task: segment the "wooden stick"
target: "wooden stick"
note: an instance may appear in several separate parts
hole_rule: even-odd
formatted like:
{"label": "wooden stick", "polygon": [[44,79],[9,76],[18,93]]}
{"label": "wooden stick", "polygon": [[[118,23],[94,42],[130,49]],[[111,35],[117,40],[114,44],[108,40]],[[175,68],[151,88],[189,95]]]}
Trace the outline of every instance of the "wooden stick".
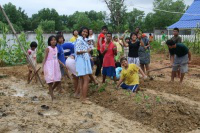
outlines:
{"label": "wooden stick", "polygon": [[28,83],[29,84],[37,73],[38,73],[41,68],[41,66],[33,75]]}
{"label": "wooden stick", "polygon": [[146,71],[149,72],[156,71],[168,68],[171,68],[171,66],[166,66],[168,67],[159,68]]}
{"label": "wooden stick", "polygon": [[[16,38],[18,43],[19,43],[20,47],[26,56],[27,60],[30,64],[34,71],[35,73],[36,71],[36,69],[32,62],[30,58],[26,52],[23,46],[20,42],[17,35],[15,30],[12,25],[9,19],[4,10],[1,6],[0,4],[0,9],[5,17],[8,23],[11,28],[12,31]],[[44,85],[38,73],[36,73],[36,75],[40,82],[43,87],[44,87]]]}

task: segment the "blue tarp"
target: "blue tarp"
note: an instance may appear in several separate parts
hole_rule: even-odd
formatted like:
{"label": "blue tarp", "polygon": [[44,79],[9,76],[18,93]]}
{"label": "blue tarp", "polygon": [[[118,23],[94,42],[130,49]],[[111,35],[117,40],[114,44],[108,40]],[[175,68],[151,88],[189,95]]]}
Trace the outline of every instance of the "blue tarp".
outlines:
{"label": "blue tarp", "polygon": [[[183,15],[179,21],[168,27],[168,29],[172,29],[178,27],[176,28],[183,29],[189,29],[196,28],[198,23],[200,27],[200,0],[194,0],[194,1],[191,6],[190,6],[186,12],[187,13]],[[187,15],[189,14],[193,14],[195,15]],[[194,14],[198,14],[199,15],[196,15]]]}

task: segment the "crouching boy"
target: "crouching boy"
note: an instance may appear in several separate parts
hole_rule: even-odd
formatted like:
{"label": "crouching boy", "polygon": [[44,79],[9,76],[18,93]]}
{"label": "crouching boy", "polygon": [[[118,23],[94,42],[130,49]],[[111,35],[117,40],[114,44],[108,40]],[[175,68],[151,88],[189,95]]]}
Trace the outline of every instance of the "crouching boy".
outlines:
{"label": "crouching boy", "polygon": [[137,91],[139,88],[139,77],[138,70],[142,75],[145,80],[147,77],[142,70],[142,69],[137,66],[138,65],[132,64],[128,64],[128,62],[126,58],[124,57],[120,59],[120,62],[123,68],[123,70],[122,70],[120,79],[117,84],[118,89],[120,87],[124,89],[131,90],[133,92]]}

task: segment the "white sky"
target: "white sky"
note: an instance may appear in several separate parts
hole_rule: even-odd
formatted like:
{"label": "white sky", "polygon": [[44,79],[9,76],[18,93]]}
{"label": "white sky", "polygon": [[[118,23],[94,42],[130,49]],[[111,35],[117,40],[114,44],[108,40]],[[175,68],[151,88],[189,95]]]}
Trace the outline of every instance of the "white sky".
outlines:
{"label": "white sky", "polygon": [[[6,4],[6,3],[10,2],[18,7],[21,7],[27,13],[30,18],[31,16],[31,15],[36,13],[40,10],[44,8],[53,8],[61,15],[65,14],[69,15],[72,14],[77,11],[88,11],[92,10],[99,11],[108,11],[108,10],[103,0],[1,0],[0,3],[2,5]],[[133,7],[145,11],[146,14],[152,11],[153,5],[153,1],[155,0],[126,0],[126,4],[128,8],[128,11],[132,10]],[[191,5],[194,0],[185,0],[186,5]]]}

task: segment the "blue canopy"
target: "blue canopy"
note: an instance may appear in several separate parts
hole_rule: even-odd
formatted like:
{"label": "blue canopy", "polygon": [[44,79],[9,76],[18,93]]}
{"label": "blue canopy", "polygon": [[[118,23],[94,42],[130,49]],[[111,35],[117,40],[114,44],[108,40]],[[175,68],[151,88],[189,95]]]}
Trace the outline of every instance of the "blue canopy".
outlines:
{"label": "blue canopy", "polygon": [[[168,29],[172,29],[178,27],[176,28],[183,29],[191,29],[196,28],[199,23],[200,25],[200,0],[194,0],[194,1],[191,6],[190,6],[186,12],[181,18],[179,21],[168,27]],[[189,14],[193,14],[194,15],[189,15]]]}

